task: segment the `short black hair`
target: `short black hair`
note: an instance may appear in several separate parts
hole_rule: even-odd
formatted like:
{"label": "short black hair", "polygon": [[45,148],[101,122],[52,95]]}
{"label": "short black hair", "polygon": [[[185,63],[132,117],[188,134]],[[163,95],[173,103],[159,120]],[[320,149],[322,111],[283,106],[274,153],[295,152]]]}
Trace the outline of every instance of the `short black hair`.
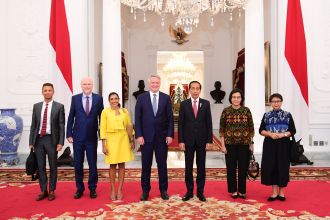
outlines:
{"label": "short black hair", "polygon": [[[110,101],[110,97],[113,95],[116,95],[118,98],[119,100],[119,95],[115,92],[111,92],[108,97],[108,101]],[[121,106],[119,102],[118,105],[119,109]]]}
{"label": "short black hair", "polygon": [[52,83],[45,83],[42,85],[42,89],[47,86],[49,86],[53,88],[54,90],[54,87]]}
{"label": "short black hair", "polygon": [[191,81],[189,84],[188,88],[190,89],[191,88],[191,84],[194,83],[200,84],[199,85],[201,90],[202,88],[202,86],[200,82],[196,81]]}
{"label": "short black hair", "polygon": [[283,99],[282,95],[278,93],[276,93],[272,94],[269,98],[269,102],[271,102],[273,98],[279,98],[282,102],[283,100]]}
{"label": "short black hair", "polygon": [[229,99],[230,104],[232,104],[231,98],[232,100],[232,95],[235,93],[240,93],[241,97],[241,101],[240,105],[242,105],[243,107],[245,98],[243,91],[241,89],[235,88],[230,92]]}

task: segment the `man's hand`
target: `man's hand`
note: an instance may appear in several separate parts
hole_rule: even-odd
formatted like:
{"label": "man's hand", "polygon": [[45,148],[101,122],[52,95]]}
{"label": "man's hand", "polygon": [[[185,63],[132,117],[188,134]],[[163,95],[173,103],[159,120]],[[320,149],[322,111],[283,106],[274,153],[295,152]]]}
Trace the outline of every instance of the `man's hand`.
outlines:
{"label": "man's hand", "polygon": [[144,145],[145,141],[144,143],[144,138],[143,137],[139,137],[138,136],[137,141],[139,145]]}
{"label": "man's hand", "polygon": [[33,145],[29,145],[29,146],[30,151],[33,147]]}
{"label": "man's hand", "polygon": [[179,148],[183,151],[185,151],[185,144],[183,143],[179,143]]}
{"label": "man's hand", "polygon": [[206,150],[211,150],[212,146],[212,143],[206,143]]}
{"label": "man's hand", "polygon": [[68,137],[67,140],[69,143],[73,143],[73,138],[72,137]]}
{"label": "man's hand", "polygon": [[58,144],[57,147],[56,151],[61,151],[63,146],[64,145]]}
{"label": "man's hand", "polygon": [[172,137],[166,137],[166,143],[169,145],[172,143],[173,139]]}

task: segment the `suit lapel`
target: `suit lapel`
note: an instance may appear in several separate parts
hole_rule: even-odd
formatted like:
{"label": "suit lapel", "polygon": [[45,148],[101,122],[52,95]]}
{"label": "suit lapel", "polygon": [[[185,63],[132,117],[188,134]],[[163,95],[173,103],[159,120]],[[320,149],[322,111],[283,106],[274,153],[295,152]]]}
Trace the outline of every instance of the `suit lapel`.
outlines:
{"label": "suit lapel", "polygon": [[190,98],[187,100],[188,106],[188,108],[190,113],[192,117],[192,118],[196,118],[195,117],[192,104],[192,98]]}
{"label": "suit lapel", "polygon": [[80,104],[79,104],[81,109],[82,109],[83,112],[85,112],[84,105],[83,107],[83,102],[82,97],[83,99],[83,93],[81,93],[80,95],[79,93],[78,100]]}
{"label": "suit lapel", "polygon": [[41,114],[43,102],[40,102],[37,106],[36,110],[37,120],[37,128],[39,129],[40,128],[40,124],[41,118],[42,117]]}

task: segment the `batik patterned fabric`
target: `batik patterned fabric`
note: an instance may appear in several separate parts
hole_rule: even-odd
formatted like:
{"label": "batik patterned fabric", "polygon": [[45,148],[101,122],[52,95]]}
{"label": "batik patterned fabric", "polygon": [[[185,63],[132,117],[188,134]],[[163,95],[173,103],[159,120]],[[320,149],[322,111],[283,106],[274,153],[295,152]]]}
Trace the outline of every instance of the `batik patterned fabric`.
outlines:
{"label": "batik patterned fabric", "polygon": [[249,108],[243,106],[237,109],[230,106],[223,110],[220,120],[220,137],[224,137],[225,144],[234,145],[248,145],[251,143],[251,139],[254,135],[254,126],[251,112],[250,112]]}
{"label": "batik patterned fabric", "polygon": [[289,126],[290,118],[292,118],[290,113],[281,109],[279,110],[273,110],[269,112],[265,113],[264,117],[264,121],[266,130],[271,132],[274,133],[283,133],[287,131],[288,131]]}

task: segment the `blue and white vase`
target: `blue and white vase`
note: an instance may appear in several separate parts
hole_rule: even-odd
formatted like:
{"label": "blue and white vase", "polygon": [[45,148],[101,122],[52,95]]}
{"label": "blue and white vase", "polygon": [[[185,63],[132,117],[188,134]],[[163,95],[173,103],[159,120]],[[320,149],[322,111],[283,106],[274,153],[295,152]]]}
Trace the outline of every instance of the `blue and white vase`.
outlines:
{"label": "blue and white vase", "polygon": [[23,121],[21,117],[15,114],[15,108],[9,108],[7,109],[1,109],[0,122],[0,166],[8,166],[17,165],[19,162],[19,158],[17,154],[17,150],[21,139],[23,128]]}

